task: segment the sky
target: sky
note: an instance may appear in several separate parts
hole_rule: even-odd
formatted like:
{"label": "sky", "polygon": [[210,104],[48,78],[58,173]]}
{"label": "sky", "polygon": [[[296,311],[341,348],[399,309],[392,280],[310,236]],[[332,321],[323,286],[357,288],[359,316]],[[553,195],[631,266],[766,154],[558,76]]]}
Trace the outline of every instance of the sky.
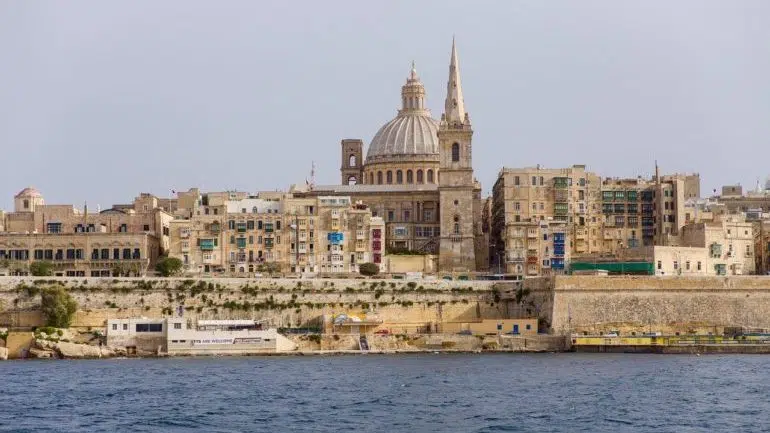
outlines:
{"label": "sky", "polygon": [[657,160],[662,172],[700,172],[703,194],[722,185],[738,183],[751,188],[770,175],[770,1],[565,1],[250,1],[147,0],[46,2],[0,0],[0,209],[12,210],[14,194],[28,186],[39,188],[48,203],[107,207],[115,203],[130,203],[141,191],[163,196],[195,186],[205,191],[287,189],[292,183],[304,183],[315,161],[318,184],[340,183],[340,139],[361,137],[367,145],[378,129],[396,115],[403,86],[413,59],[427,91],[427,104],[436,119],[443,110],[452,37],[456,36],[465,103],[473,125],[473,165],[484,194],[489,194],[501,167],[541,166],[555,168],[581,164],[603,176],[650,176]]}

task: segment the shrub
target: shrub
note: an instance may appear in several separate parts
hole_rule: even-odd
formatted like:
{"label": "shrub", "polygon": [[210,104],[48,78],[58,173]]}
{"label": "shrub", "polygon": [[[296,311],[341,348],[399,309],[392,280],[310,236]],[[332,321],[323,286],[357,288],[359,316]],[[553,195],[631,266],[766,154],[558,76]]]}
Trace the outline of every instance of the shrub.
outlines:
{"label": "shrub", "polygon": [[363,263],[359,265],[359,273],[362,275],[369,276],[373,276],[378,274],[379,272],[379,267],[377,264],[373,263]]}
{"label": "shrub", "polygon": [[163,257],[159,259],[155,269],[161,276],[165,277],[169,277],[177,274],[181,271],[183,264],[181,260],[177,258],[173,257]]}
{"label": "shrub", "polygon": [[30,265],[29,269],[32,276],[53,276],[53,263],[46,261],[33,261]]}
{"label": "shrub", "polygon": [[58,328],[68,328],[70,325],[78,306],[74,299],[61,287],[50,287],[42,290],[41,295],[41,309],[46,319],[46,325]]}

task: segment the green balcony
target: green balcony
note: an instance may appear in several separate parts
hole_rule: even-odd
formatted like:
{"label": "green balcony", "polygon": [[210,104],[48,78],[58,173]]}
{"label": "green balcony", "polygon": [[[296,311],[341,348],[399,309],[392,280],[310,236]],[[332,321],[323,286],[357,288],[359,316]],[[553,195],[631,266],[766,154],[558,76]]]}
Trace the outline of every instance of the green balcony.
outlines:
{"label": "green balcony", "polygon": [[201,239],[200,242],[200,249],[204,251],[210,251],[214,250],[215,244],[214,240],[212,239]]}

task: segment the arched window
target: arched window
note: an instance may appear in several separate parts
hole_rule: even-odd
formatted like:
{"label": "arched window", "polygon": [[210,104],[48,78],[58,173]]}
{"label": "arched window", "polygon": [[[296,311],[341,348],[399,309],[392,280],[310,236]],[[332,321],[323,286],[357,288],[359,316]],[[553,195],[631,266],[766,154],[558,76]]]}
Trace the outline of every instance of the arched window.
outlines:
{"label": "arched window", "polygon": [[258,214],[258,209],[255,205],[252,209],[252,213],[256,214],[257,212]]}
{"label": "arched window", "polygon": [[433,171],[434,170],[430,169],[428,170],[427,171],[427,183],[434,183],[434,178]]}
{"label": "arched window", "polygon": [[382,184],[383,182],[383,175],[381,171],[378,171],[377,174],[377,182],[378,184]]}
{"label": "arched window", "polygon": [[396,175],[396,181],[398,184],[402,184],[403,182],[403,174],[402,170],[397,170]]}
{"label": "arched window", "polygon": [[356,177],[351,175],[348,179],[348,185],[355,185],[357,184],[357,180]]}
{"label": "arched window", "polygon": [[459,235],[460,233],[460,227],[459,220],[459,216],[455,215],[454,218],[454,229],[453,233],[456,235]]}
{"label": "arched window", "polygon": [[417,172],[417,182],[418,184],[422,184],[423,182],[423,171],[420,169],[418,169]]}
{"label": "arched window", "polygon": [[349,157],[349,167],[355,167],[357,162],[355,154],[351,154]]}
{"label": "arched window", "polygon": [[373,173],[369,173],[369,184],[374,184],[374,175]]}
{"label": "arched window", "polygon": [[24,201],[23,199],[23,205],[24,209],[29,209],[29,200],[25,199]]}
{"label": "arched window", "polygon": [[452,143],[452,161],[455,162],[459,162],[460,158],[460,147],[458,143],[454,143],[453,145]]}
{"label": "arched window", "polygon": [[413,174],[412,170],[407,170],[407,174],[406,176],[408,185],[413,183]]}
{"label": "arched window", "polygon": [[388,170],[386,174],[387,182],[387,184],[392,184],[393,182],[393,175],[392,171]]}

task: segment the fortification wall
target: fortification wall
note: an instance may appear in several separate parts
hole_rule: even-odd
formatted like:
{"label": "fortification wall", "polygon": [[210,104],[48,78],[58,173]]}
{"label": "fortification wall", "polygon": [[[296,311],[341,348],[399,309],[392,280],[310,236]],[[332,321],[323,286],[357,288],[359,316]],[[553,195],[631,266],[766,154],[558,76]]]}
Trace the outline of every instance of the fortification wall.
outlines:
{"label": "fortification wall", "polygon": [[415,332],[429,324],[458,321],[470,321],[508,317],[505,304],[495,300],[490,282],[468,281],[343,280],[251,279],[186,279],[38,278],[0,277],[0,327],[30,327],[43,325],[43,318],[39,311],[40,288],[62,284],[78,303],[79,309],[72,325],[76,327],[103,327],[108,319],[143,316],[160,317],[176,314],[182,305],[185,317],[208,319],[252,319],[265,321],[267,325],[278,327],[321,326],[321,318],[327,314],[363,315],[383,321],[383,327],[398,331]]}
{"label": "fortification wall", "polygon": [[626,335],[633,333],[660,332],[665,334],[708,333],[721,334],[726,327],[770,328],[770,278],[758,276],[724,277],[636,277],[558,276],[554,278],[552,328],[557,333],[602,333],[617,330]]}

